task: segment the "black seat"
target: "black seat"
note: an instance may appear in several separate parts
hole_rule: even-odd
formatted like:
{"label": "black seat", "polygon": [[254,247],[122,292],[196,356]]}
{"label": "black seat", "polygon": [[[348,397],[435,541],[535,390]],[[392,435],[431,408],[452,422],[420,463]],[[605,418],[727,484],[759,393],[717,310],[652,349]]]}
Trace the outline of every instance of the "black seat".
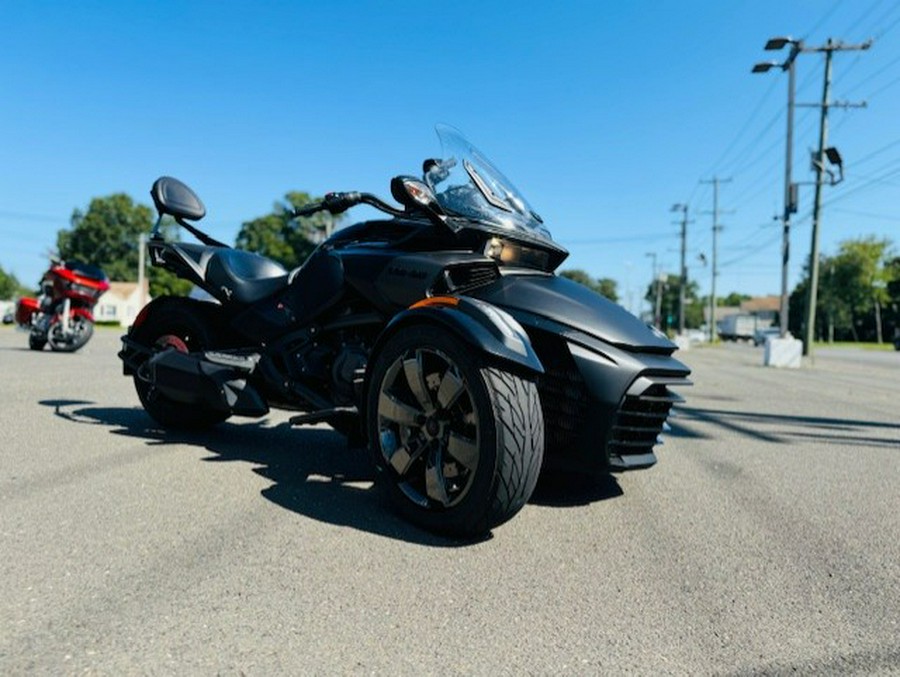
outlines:
{"label": "black seat", "polygon": [[286,287],[288,280],[288,273],[282,266],[275,262],[253,253],[234,249],[217,249],[211,256],[206,272],[206,278],[212,288],[216,290],[216,296],[225,297],[232,301],[242,304],[250,304],[269,296]]}

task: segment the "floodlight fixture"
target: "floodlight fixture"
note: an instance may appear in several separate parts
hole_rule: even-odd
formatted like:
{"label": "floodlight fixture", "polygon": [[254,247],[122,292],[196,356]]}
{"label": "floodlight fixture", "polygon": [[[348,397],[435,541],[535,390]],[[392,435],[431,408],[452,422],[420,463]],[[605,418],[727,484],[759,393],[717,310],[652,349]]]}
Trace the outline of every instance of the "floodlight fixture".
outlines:
{"label": "floodlight fixture", "polygon": [[796,42],[793,38],[788,36],[784,37],[775,37],[768,40],[765,45],[764,50],[769,51],[776,51],[782,49],[788,44],[792,44]]}
{"label": "floodlight fixture", "polygon": [[754,65],[751,72],[754,73],[763,73],[767,72],[773,68],[780,68],[782,64],[775,63],[777,62],[761,62]]}
{"label": "floodlight fixture", "polygon": [[842,158],[837,148],[833,147],[827,147],[824,151],[827,158],[830,163],[840,168],[843,163]]}

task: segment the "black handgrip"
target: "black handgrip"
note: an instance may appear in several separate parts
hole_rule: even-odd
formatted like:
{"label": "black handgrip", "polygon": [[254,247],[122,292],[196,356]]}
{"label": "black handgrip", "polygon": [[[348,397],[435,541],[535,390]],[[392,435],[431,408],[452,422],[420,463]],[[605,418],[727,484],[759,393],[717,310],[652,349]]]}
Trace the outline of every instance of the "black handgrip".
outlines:
{"label": "black handgrip", "polygon": [[294,209],[293,214],[294,217],[298,217],[309,216],[326,208],[323,202],[314,202],[307,205]]}
{"label": "black handgrip", "polygon": [[328,210],[332,214],[339,214],[354,206],[359,204],[362,200],[362,196],[360,192],[352,191],[354,192],[335,192],[326,194],[322,204],[324,209]]}
{"label": "black handgrip", "polygon": [[382,211],[395,216],[404,216],[405,212],[389,205],[372,194],[353,191],[354,192],[334,192],[326,194],[321,201],[308,204],[293,211],[293,217],[300,217],[309,216],[319,211],[327,211],[334,215],[342,213],[352,207],[362,203],[368,204]]}

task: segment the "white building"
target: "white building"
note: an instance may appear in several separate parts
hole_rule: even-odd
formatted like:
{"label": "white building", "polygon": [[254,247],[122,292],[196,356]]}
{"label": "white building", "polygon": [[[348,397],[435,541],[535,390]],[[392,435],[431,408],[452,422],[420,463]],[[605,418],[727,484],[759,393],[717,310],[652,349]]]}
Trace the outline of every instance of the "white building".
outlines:
{"label": "white building", "polygon": [[94,310],[95,322],[118,322],[121,326],[126,327],[132,324],[138,313],[144,305],[150,301],[148,280],[145,280],[141,290],[137,282],[110,282],[110,288],[100,299]]}

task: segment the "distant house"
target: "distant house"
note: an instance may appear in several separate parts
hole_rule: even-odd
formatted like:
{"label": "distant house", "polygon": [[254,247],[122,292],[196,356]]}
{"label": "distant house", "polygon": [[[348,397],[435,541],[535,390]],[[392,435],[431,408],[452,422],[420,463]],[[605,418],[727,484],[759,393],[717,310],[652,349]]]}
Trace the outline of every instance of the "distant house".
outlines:
{"label": "distant house", "polygon": [[131,325],[142,307],[150,301],[149,290],[149,283],[145,279],[142,290],[137,282],[110,282],[110,288],[100,299],[94,310],[95,320],[99,322],[117,323],[124,327]]}
{"label": "distant house", "polygon": [[[717,322],[731,315],[746,314],[753,315],[767,326],[777,320],[780,309],[780,296],[773,295],[756,297],[742,301],[739,306],[717,306],[716,315]],[[709,307],[704,304],[704,322],[709,323]]]}
{"label": "distant house", "polygon": [[[740,306],[717,306],[715,310],[717,321],[729,316],[740,314],[743,312]],[[704,322],[708,324],[710,311],[708,304],[704,304],[703,310],[704,314]]]}
{"label": "distant house", "polygon": [[780,311],[781,296],[770,295],[770,296],[755,297],[741,302],[740,307],[742,312],[753,314],[760,316],[770,316],[772,317]]}

